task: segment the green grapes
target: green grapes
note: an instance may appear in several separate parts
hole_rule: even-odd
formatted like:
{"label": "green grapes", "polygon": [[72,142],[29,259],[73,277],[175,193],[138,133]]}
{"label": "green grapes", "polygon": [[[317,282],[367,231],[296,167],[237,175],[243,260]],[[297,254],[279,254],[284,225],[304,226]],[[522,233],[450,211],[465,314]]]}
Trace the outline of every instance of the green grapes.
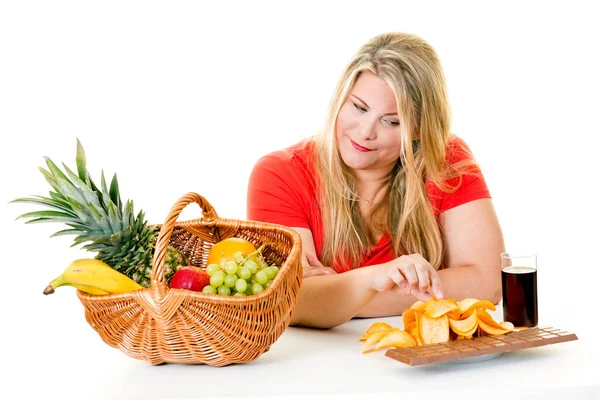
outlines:
{"label": "green grapes", "polygon": [[211,264],[207,266],[206,271],[207,272],[209,276],[211,276],[217,271],[221,268],[220,267],[218,264]]}
{"label": "green grapes", "polygon": [[229,274],[234,274],[237,272],[238,268],[238,264],[234,261],[228,261],[225,265],[224,270]]}
{"label": "green grapes", "polygon": [[222,285],[225,279],[226,275],[224,271],[220,270],[218,270],[211,275],[210,280],[210,285],[216,288]]}
{"label": "green grapes", "polygon": [[246,280],[241,278],[240,278],[236,281],[235,286],[235,290],[238,292],[242,293],[246,291],[247,289],[248,284]]}
{"label": "green grapes", "polygon": [[257,271],[254,277],[255,281],[260,284],[262,285],[267,283],[269,279],[268,276],[267,271],[264,269]]}
{"label": "green grapes", "polygon": [[216,294],[217,292],[217,291],[214,286],[208,285],[204,287],[202,291],[203,293],[212,294]]}
{"label": "green grapes", "polygon": [[202,292],[208,294],[215,294],[223,296],[247,296],[259,294],[265,290],[275,278],[279,271],[279,267],[273,264],[270,267],[260,252],[247,255],[238,252],[233,255],[233,259],[220,265],[216,264],[211,264],[206,267],[206,271],[210,277],[210,284],[203,288]]}
{"label": "green grapes", "polygon": [[235,285],[238,278],[237,275],[233,274],[229,274],[225,277],[224,282],[225,286],[230,287],[230,288],[234,286]]}

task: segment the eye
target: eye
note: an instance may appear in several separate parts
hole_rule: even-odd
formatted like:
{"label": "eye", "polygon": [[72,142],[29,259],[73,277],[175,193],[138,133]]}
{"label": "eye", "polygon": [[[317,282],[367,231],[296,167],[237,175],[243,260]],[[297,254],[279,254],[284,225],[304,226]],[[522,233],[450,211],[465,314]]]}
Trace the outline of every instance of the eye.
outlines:
{"label": "eye", "polygon": [[399,122],[388,120],[384,120],[385,122],[389,124],[389,125],[394,127],[399,126]]}
{"label": "eye", "polygon": [[355,103],[353,103],[354,107],[362,113],[368,112],[367,111],[367,109]]}

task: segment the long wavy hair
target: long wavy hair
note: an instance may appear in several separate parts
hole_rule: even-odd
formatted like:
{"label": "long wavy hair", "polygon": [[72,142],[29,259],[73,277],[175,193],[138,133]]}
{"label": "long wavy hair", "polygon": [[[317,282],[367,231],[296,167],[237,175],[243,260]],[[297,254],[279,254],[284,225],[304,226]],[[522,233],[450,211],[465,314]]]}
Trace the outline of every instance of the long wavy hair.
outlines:
{"label": "long wavy hair", "polygon": [[351,169],[344,163],[337,147],[336,126],[339,112],[355,82],[363,71],[370,71],[387,83],[395,95],[402,139],[401,155],[390,174],[385,197],[372,208],[370,221],[384,220],[392,239],[393,250],[396,256],[419,253],[437,270],[443,262],[444,245],[440,227],[435,217],[427,195],[425,180],[429,180],[446,192],[459,186],[449,187],[446,181],[461,174],[473,161],[450,166],[446,165],[446,148],[450,135],[451,117],[444,74],[436,52],[429,44],[419,37],[405,33],[386,33],[373,38],[361,47],[344,69],[331,99],[323,129],[314,139],[317,172],[320,179],[319,198],[323,221],[324,245],[321,257],[324,265],[339,266],[346,270],[356,268],[373,245],[369,232],[374,226],[363,219],[359,206],[356,179]]}

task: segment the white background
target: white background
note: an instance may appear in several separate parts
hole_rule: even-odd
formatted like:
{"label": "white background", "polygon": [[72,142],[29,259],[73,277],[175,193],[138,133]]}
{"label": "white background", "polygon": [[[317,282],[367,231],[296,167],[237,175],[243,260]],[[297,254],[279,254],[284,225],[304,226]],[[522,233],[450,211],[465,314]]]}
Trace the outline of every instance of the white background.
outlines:
{"label": "white background", "polygon": [[[59,396],[27,373],[30,362],[48,362],[48,368],[57,368],[66,354],[80,354],[84,362],[87,349],[105,348],[83,317],[83,310],[70,287],[46,297],[41,290],[76,257],[91,255],[71,246],[72,237],[48,238],[63,225],[26,225],[15,217],[38,207],[7,202],[17,197],[48,194],[49,186],[37,168],[44,165],[44,155],[75,170],[75,145],[78,137],[84,146],[91,174],[98,183],[102,169],[108,179],[117,172],[123,199],[132,199],[152,223],[161,223],[176,200],[189,191],[206,196],[221,217],[244,219],[247,179],[254,163],[263,154],[295,143],[319,130],[338,76],[356,49],[373,36],[390,30],[419,34],[438,51],[447,79],[453,116],[452,131],[467,141],[483,169],[504,232],[507,249],[529,249],[539,255],[540,323],[574,331],[584,338],[599,337],[592,327],[598,319],[599,217],[597,196],[600,92],[597,14],[589,2],[370,1],[304,2],[74,1],[4,1],[0,3],[0,141],[2,185],[0,200],[2,267],[0,342],[11,382],[25,394]],[[188,207],[183,214],[192,218],[199,216],[197,207]]]}

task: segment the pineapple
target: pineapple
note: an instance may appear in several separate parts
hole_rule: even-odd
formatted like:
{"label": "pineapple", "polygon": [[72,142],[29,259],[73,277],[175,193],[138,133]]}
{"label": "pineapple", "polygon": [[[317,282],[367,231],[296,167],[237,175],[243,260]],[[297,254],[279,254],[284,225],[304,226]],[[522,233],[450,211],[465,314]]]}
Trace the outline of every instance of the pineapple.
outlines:
{"label": "pineapple", "polygon": [[[88,243],[81,248],[93,252],[97,252],[96,258],[106,263],[116,270],[126,275],[144,287],[150,287],[151,265],[158,232],[158,227],[148,225],[142,210],[135,216],[132,200],[128,200],[123,206],[115,173],[108,189],[102,172],[100,189],[94,184],[86,167],[86,160],[84,150],[79,140],[77,140],[76,166],[78,174],[73,173],[63,162],[65,174],[46,156],[45,158],[48,169],[39,168],[54,191],[49,192],[50,197],[36,196],[15,199],[11,202],[32,203],[44,206],[51,209],[26,213],[17,218],[31,218],[25,223],[54,222],[62,222],[71,228],[55,232],[51,237],[63,235],[77,235],[72,246]],[[165,278],[168,284],[174,273],[182,266],[188,265],[188,261],[183,253],[172,247],[168,247],[165,262]]]}

